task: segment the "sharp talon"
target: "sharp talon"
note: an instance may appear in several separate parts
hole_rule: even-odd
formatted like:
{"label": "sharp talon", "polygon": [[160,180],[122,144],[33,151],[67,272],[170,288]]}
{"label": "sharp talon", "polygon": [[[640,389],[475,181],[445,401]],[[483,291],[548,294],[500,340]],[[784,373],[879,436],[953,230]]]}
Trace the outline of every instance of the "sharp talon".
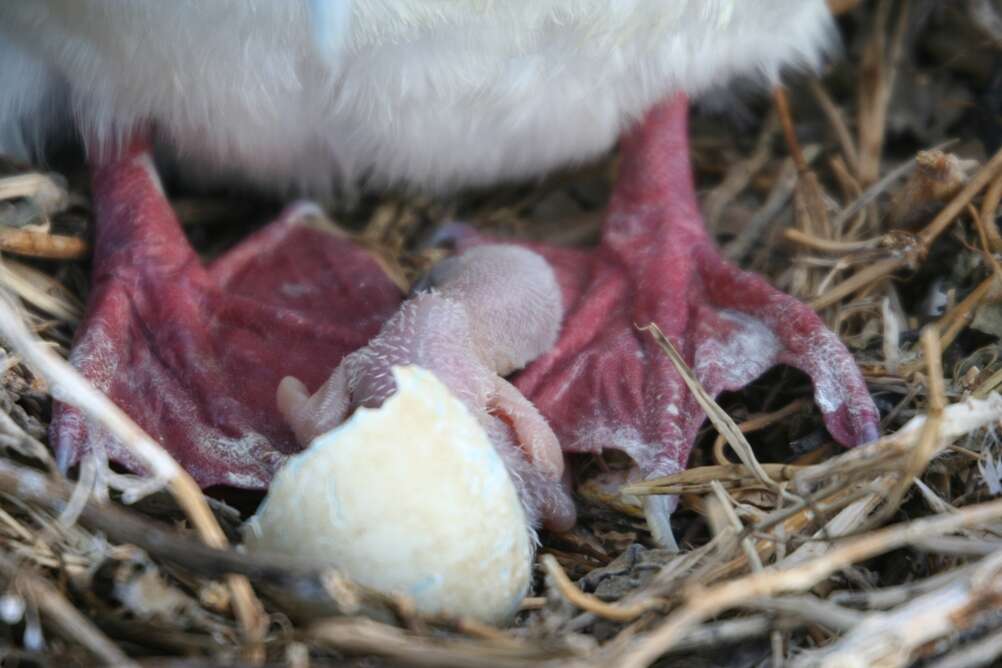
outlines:
{"label": "sharp talon", "polygon": [[663,548],[673,552],[678,552],[679,548],[671,526],[670,518],[677,506],[678,500],[675,496],[647,496],[643,503],[645,517],[653,538],[657,544]]}
{"label": "sharp talon", "polygon": [[418,246],[423,249],[441,247],[449,247],[461,251],[480,243],[485,243],[486,240],[481,233],[471,226],[465,223],[455,221],[439,226],[424,240]]}
{"label": "sharp talon", "polygon": [[296,378],[291,376],[287,376],[280,381],[276,394],[276,402],[279,412],[287,422],[293,423],[298,414],[309,399],[310,394],[306,385]]}
{"label": "sharp talon", "polygon": [[67,476],[70,470],[75,463],[75,456],[76,454],[75,445],[72,441],[66,442],[67,438],[63,438],[61,443],[58,439],[54,448],[57,469],[64,477]]}
{"label": "sharp talon", "polygon": [[880,438],[880,433],[878,424],[872,423],[867,423],[863,428],[861,432],[859,441],[855,445],[861,445],[873,442]]}

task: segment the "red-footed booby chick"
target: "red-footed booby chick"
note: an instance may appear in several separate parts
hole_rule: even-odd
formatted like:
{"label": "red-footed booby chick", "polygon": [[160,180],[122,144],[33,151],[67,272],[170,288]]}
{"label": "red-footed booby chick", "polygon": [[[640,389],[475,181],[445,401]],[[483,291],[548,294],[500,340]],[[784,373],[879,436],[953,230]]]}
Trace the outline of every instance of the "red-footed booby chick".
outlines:
{"label": "red-footed booby chick", "polygon": [[[703,414],[668,361],[633,327],[654,321],[667,333],[712,393],[742,386],[777,361],[798,366],[811,376],[828,429],[846,446],[875,436],[878,415],[849,353],[809,309],[722,260],[702,226],[687,162],[686,99],[745,76],[774,84],[785,65],[816,66],[834,38],[826,0],[674,0],[667,2],[549,0],[503,3],[349,0],[225,0],[187,4],[157,0],[6,0],[0,8],[0,150],[22,150],[75,122],[91,145],[97,236],[90,314],[79,332],[73,361],[178,456],[201,483],[261,488],[296,443],[269,400],[279,377],[293,374],[315,389],[347,353],[365,343],[400,300],[376,266],[356,249],[272,228],[207,269],[198,263],[157,187],[143,144],[154,139],[194,175],[308,190],[401,183],[434,190],[529,176],[599,156],[624,135],[622,169],[600,246],[590,253],[538,247],[556,269],[567,315],[558,344],[514,381],[548,420],[566,450],[624,449],[647,477],[683,468]],[[52,436],[64,464],[95,448],[123,460],[123,451],[82,424],[73,412],[59,409]],[[659,541],[670,544],[669,499],[648,505],[648,518]],[[291,262],[299,255],[327,261]]]}
{"label": "red-footed booby chick", "polygon": [[[551,267],[536,253],[512,245],[481,245],[440,263],[429,274],[429,291],[417,293],[403,305],[366,347],[349,354],[317,392],[310,397],[306,385],[294,378],[284,378],[276,396],[280,411],[288,420],[302,446],[345,421],[357,408],[377,408],[397,390],[392,368],[413,365],[431,371],[478,420],[511,471],[533,525],[540,520],[549,528],[568,529],[575,521],[574,505],[562,484],[564,460],[557,438],[536,408],[505,378],[554,346],[562,317],[561,294]],[[402,450],[413,434],[403,432],[400,441]],[[435,495],[431,488],[422,493]]]}
{"label": "red-footed booby chick", "polygon": [[529,585],[536,525],[565,529],[574,524],[574,504],[562,485],[563,457],[557,439],[535,407],[500,375],[516,371],[554,345],[562,317],[561,294],[551,267],[536,253],[512,245],[483,245],[441,263],[430,272],[430,290],[411,297],[365,348],[349,354],[314,395],[296,378],[284,378],[276,399],[301,443],[308,447],[278,471],[261,508],[245,529],[246,544],[252,549],[281,553],[316,566],[335,567],[358,582],[387,593],[399,592],[412,596],[421,611],[474,617],[495,624],[510,620]]}

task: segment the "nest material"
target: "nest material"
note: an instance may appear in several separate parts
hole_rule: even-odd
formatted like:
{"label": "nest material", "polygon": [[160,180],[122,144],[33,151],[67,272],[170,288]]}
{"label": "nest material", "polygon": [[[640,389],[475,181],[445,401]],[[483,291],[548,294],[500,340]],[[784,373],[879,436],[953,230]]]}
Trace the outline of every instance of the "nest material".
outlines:
{"label": "nest material", "polygon": [[[335,573],[308,572],[227,548],[242,513],[204,495],[123,416],[73,377],[62,360],[85,301],[88,210],[79,161],[65,163],[69,182],[11,167],[0,181],[0,284],[24,303],[24,319],[0,316],[0,333],[7,342],[0,379],[0,615],[4,659],[26,665],[220,665],[225,664],[342,665],[347,661],[445,666],[616,665],[782,665],[986,665],[1002,654],[1002,462],[995,430],[1002,415],[1002,301],[998,210],[1002,195],[1002,75],[994,69],[1002,46],[1002,10],[992,1],[837,1],[846,54],[817,80],[802,79],[750,107],[741,119],[697,115],[693,124],[693,155],[706,221],[729,257],[814,305],[853,351],[882,410],[885,437],[867,446],[843,452],[825,434],[803,375],[776,369],[747,390],[704,403],[711,418],[687,472],[615,491],[608,483],[626,464],[614,455],[578,459],[580,524],[572,533],[547,536],[538,558],[539,582],[513,629],[417,615],[408,601],[368,592]],[[405,284],[438,258],[421,243],[455,216],[497,233],[578,245],[595,242],[615,168],[614,155],[600,165],[533,184],[428,201],[401,195],[331,203],[337,220],[377,254],[398,283]],[[142,480],[85,466],[74,482],[56,475],[45,441],[53,386],[107,421],[151,462],[152,479]],[[200,196],[173,201],[198,248],[209,256],[247,232],[231,214],[248,210],[246,202]],[[654,548],[637,504],[647,494],[680,494],[681,554]],[[275,203],[254,200],[259,218]]]}

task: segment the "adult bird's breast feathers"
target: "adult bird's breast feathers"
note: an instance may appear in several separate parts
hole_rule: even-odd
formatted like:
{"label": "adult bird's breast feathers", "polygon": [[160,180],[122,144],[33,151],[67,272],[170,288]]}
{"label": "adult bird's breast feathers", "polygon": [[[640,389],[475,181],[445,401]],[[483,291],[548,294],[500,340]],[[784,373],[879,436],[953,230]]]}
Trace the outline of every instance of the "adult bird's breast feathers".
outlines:
{"label": "adult bird's breast feathers", "polygon": [[318,193],[365,177],[371,185],[406,184],[435,189],[532,176],[566,164],[587,160],[610,148],[622,130],[658,101],[679,90],[695,95],[742,75],[774,79],[783,65],[816,64],[831,40],[831,20],[823,0],[517,0],[218,0],[211,2],[140,0],[9,0],[0,6],[0,84],[0,151],[24,151],[73,118],[89,140],[107,141],[141,124],[153,124],[164,144],[200,177],[237,178],[268,186]]}

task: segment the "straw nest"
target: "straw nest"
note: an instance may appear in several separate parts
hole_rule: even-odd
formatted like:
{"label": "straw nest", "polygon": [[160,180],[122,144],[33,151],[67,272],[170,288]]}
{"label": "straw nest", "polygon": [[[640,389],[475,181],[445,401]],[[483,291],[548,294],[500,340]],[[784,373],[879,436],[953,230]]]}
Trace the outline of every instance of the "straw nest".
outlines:
{"label": "straw nest", "polygon": [[[856,356],[883,415],[881,440],[844,452],[825,434],[803,375],[777,368],[747,390],[704,405],[710,417],[687,472],[626,488],[619,496],[588,480],[596,472],[626,465],[614,456],[576,460],[581,523],[572,533],[546,536],[537,561],[538,583],[513,629],[498,630],[464,620],[420,617],[405,599],[380,597],[331,572],[305,572],[230,548],[242,512],[202,494],[186,475],[112,405],[69,375],[63,360],[86,297],[89,207],[84,169],[72,152],[53,163],[66,178],[7,164],[0,178],[0,282],[5,288],[0,377],[0,656],[11,665],[403,665],[715,665],[987,665],[1002,655],[1002,469],[996,426],[1002,416],[1002,276],[998,205],[1002,199],[1002,88],[1002,9],[992,0],[834,0],[845,40],[845,56],[816,79],[797,79],[771,97],[743,100],[741,113],[697,114],[693,122],[693,155],[706,221],[728,256],[816,307]],[[456,216],[498,234],[576,244],[594,243],[616,163],[612,157],[597,166],[536,183],[434,201],[390,195],[329,203],[334,219],[376,252],[402,286],[437,258],[418,243]],[[143,480],[86,466],[69,480],[56,473],[45,441],[53,386],[111,428],[151,464],[152,478]],[[247,217],[265,221],[278,203],[244,196],[179,196],[173,202],[199,250],[211,256],[247,233]],[[644,494],[681,494],[679,555],[654,548],[637,503]]]}

